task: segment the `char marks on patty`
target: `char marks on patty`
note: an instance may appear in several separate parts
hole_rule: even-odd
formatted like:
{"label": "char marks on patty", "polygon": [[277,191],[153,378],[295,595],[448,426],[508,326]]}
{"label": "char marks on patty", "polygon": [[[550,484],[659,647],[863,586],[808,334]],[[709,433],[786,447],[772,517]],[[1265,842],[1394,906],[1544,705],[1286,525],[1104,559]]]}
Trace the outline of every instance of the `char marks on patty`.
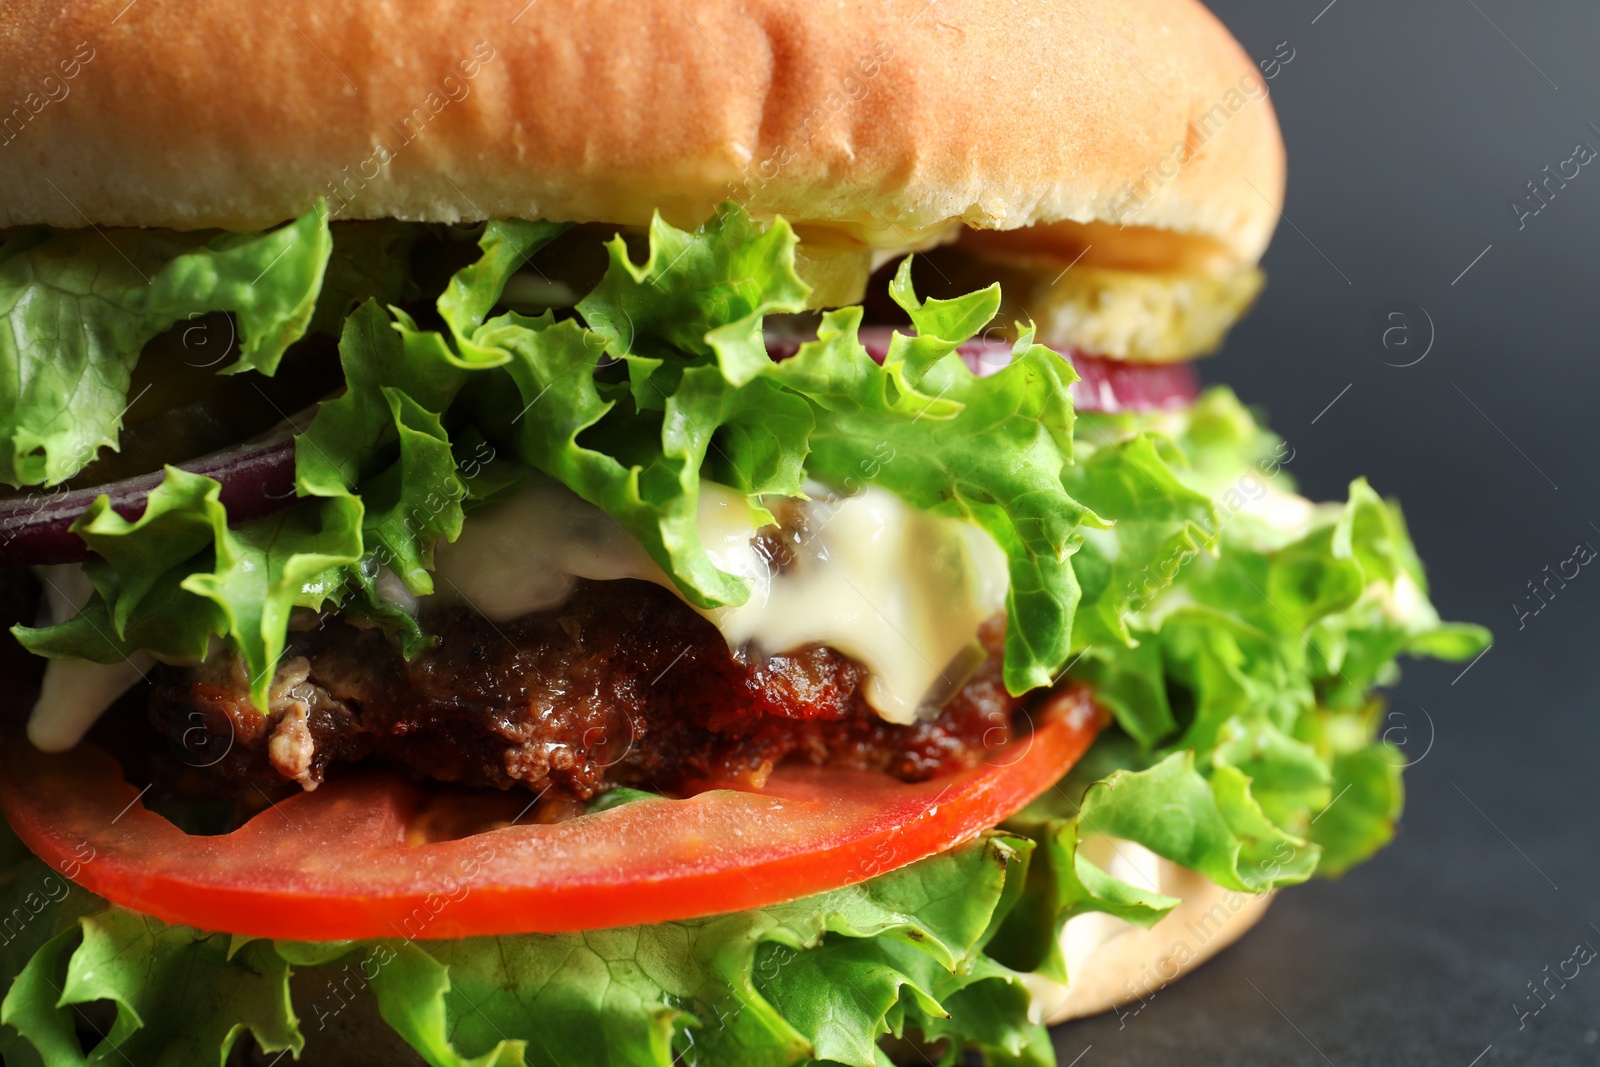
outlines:
{"label": "char marks on patty", "polygon": [[676,793],[714,782],[759,782],[773,765],[788,759],[885,771],[905,780],[919,780],[971,765],[1009,738],[1017,703],[1000,680],[1004,618],[993,619],[979,634],[987,656],[933,719],[902,727],[882,721],[863,696],[866,671],[841,653],[818,645],[781,655],[729,651],[718,629],[666,590],[644,581],[581,582],[566,605],[499,625],[462,606],[429,608],[423,622],[439,640],[408,663],[388,636],[330,617],[320,629],[294,633],[275,676],[265,716],[250,704],[242,662],[228,654],[217,655],[200,668],[161,668],[155,676],[149,714],[157,727],[176,743],[191,745],[197,724],[210,736],[207,751],[226,752],[213,769],[231,779],[273,786],[291,780],[314,789],[336,764],[374,758],[421,778],[503,788],[520,787],[583,799],[618,784]]}

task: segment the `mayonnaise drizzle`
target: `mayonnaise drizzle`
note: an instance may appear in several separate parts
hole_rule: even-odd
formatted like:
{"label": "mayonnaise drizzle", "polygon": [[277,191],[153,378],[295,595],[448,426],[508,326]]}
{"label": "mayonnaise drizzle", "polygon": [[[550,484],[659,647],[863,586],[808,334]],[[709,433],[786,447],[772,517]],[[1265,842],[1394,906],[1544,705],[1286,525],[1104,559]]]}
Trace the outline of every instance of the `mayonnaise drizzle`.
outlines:
{"label": "mayonnaise drizzle", "polygon": [[[27,730],[29,740],[43,752],[63,752],[75,746],[104,711],[154,665],[154,659],[146,652],[137,652],[126,659],[109,665],[80,660],[48,659],[39,696],[30,715]],[[35,568],[43,589],[43,623],[61,622],[76,615],[92,596],[93,588],[79,564],[67,564]]]}

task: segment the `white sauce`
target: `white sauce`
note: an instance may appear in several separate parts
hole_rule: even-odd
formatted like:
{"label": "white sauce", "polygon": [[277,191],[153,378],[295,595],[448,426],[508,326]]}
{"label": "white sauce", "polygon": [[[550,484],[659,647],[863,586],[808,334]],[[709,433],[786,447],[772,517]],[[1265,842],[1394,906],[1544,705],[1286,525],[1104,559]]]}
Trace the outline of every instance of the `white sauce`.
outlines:
{"label": "white sauce", "polygon": [[134,684],[142,680],[155,661],[147,652],[136,652],[127,659],[113,664],[102,664],[79,660],[52,659],[48,661],[39,696],[28,721],[27,736],[35,747],[44,752],[64,752],[78,744],[104,711]]}
{"label": "white sauce", "polygon": [[611,515],[579,498],[564,486],[550,479],[530,477],[528,486],[510,499],[469,513],[457,542],[439,545],[436,550],[435,588],[441,595],[455,594],[492,621],[507,622],[530,612],[558,607],[566,600],[578,578],[602,580],[640,578],[668,586],[670,582],[635,539]]}
{"label": "white sauce", "polygon": [[[39,696],[29,718],[27,733],[30,741],[43,752],[63,752],[75,746],[104,711],[153,666],[154,660],[148,653],[140,652],[116,664],[101,664],[80,660],[48,659]],[[52,624],[74,617],[89,599],[94,589],[79,564],[69,564],[34,568],[44,590],[41,624]]]}
{"label": "white sauce", "polygon": [[50,625],[70,618],[77,614],[93,594],[93,585],[79,563],[35,567],[33,570],[41,585],[43,594],[41,625]]}
{"label": "white sauce", "polygon": [[1391,585],[1381,582],[1372,582],[1367,591],[1375,597],[1384,613],[1389,619],[1404,626],[1423,624],[1436,620],[1420,588],[1408,574],[1399,573]]}
{"label": "white sauce", "polygon": [[[1097,834],[1085,835],[1079,846],[1079,852],[1113,877],[1142,890],[1160,892],[1161,858],[1143,846],[1133,842]],[[1089,960],[1105,943],[1134,926],[1125,919],[1099,912],[1089,912],[1070,918],[1063,926],[1060,941],[1068,975],[1080,974]]]}
{"label": "white sauce", "polygon": [[1260,497],[1246,502],[1239,513],[1255,519],[1280,532],[1296,534],[1308,529],[1316,518],[1317,505],[1300,495],[1269,487]]}
{"label": "white sauce", "polygon": [[386,566],[380,566],[374,582],[374,592],[378,599],[389,605],[414,616],[419,606],[418,598],[409,591],[404,582],[393,570]]}
{"label": "white sauce", "polygon": [[[872,488],[843,499],[812,486],[805,536],[794,548],[794,564],[774,573],[751,543],[759,521],[740,492],[703,482],[698,521],[702,543],[717,566],[747,580],[751,597],[741,606],[703,611],[735,649],[749,643],[768,653],[782,653],[817,642],[852,657],[869,671],[865,697],[889,722],[912,723],[923,706],[940,702],[962,681],[980,623],[1005,607],[1007,564],[999,547],[981,529],[961,521],[925,515],[885,490]],[[510,500],[472,513],[458,542],[440,547],[436,558],[440,592],[454,592],[487,617],[500,622],[563,603],[577,579],[641,578],[672,589],[672,583],[617,521],[556,483],[542,479]]]}

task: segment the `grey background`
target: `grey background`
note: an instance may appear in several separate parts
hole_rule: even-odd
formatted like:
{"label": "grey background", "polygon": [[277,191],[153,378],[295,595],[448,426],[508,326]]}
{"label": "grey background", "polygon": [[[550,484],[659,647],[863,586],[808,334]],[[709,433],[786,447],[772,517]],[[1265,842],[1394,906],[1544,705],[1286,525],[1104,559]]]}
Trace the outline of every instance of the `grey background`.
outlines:
{"label": "grey background", "polygon": [[[1520,629],[1514,601],[1537,607],[1526,588],[1588,541],[1600,549],[1600,425],[1594,413],[1600,386],[1600,159],[1588,165],[1520,230],[1508,201],[1582,143],[1600,145],[1600,4],[1483,0],[1211,0],[1211,6],[1258,60],[1287,40],[1295,56],[1269,84],[1290,152],[1286,217],[1265,260],[1269,284],[1256,309],[1202,373],[1268,410],[1273,427],[1298,449],[1291,470],[1310,497],[1333,498],[1359,473],[1402,501],[1444,615],[1491,625],[1497,643],[1458,683],[1461,666],[1411,663],[1391,700],[1409,757],[1407,813],[1394,846],[1344,878],[1284,892],[1259,928],[1196,975],[1161,992],[1134,1018],[1109,1016],[1060,1028],[1055,1038],[1062,1067],[1127,1065],[1600,1064],[1600,960],[1594,960],[1521,1027],[1515,1005],[1537,1007],[1526,985],[1556,971],[1581,941],[1600,950],[1597,795],[1600,567],[1588,567]],[[1392,299],[1419,303],[1434,323],[1434,348],[1414,367],[1363,337],[1375,312]]]}

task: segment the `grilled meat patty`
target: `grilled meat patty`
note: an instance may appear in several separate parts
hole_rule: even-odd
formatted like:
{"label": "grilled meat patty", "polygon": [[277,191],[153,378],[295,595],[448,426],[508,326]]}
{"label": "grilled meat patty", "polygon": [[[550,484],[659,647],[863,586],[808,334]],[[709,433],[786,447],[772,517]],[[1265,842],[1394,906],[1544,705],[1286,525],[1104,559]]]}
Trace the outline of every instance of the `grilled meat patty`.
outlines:
{"label": "grilled meat patty", "polygon": [[243,663],[224,653],[198,668],[161,668],[154,676],[149,716],[171,741],[189,750],[223,754],[213,768],[231,779],[265,785],[291,780],[314,789],[335,764],[373,758],[417,776],[478,786],[519,787],[585,799],[616,784],[676,793],[713,782],[756,781],[784,759],[882,770],[911,781],[971,765],[1009,737],[1018,700],[1007,693],[1000,676],[1003,617],[992,620],[979,636],[988,655],[932,719],[905,726],[885,723],[864,699],[865,670],[841,653],[820,645],[781,655],[730,651],[719,631],[670,592],[648,582],[581,582],[565,606],[498,625],[461,604],[429,608],[422,621],[438,641],[408,663],[388,635],[330,617],[317,629],[295,633],[274,678],[267,715],[251,706]]}

